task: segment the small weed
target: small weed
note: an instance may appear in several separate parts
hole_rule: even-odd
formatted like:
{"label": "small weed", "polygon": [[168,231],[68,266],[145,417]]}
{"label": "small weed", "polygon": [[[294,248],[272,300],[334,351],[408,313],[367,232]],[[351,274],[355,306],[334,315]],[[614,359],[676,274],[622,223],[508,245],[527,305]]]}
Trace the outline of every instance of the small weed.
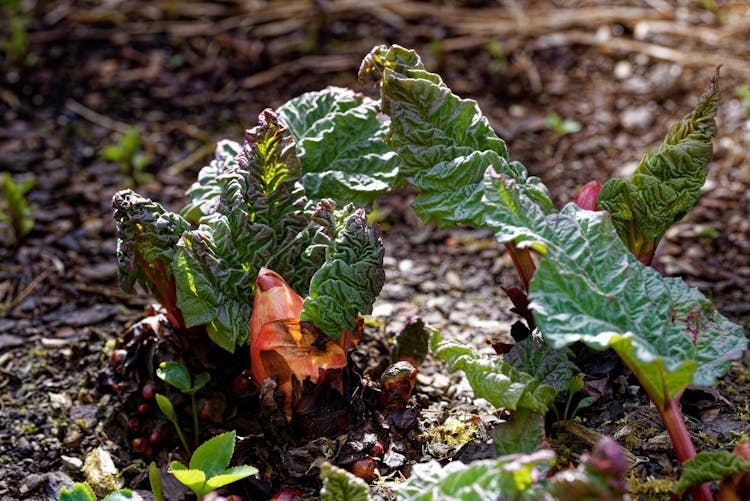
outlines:
{"label": "small weed", "polygon": [[149,182],[153,177],[143,169],[149,164],[149,158],[142,149],[140,133],[136,127],[130,127],[125,133],[120,136],[117,142],[104,148],[100,153],[101,157],[112,162],[117,163],[120,167],[122,172],[130,182],[131,186],[137,186]]}
{"label": "small weed", "polygon": [[29,190],[33,187],[35,181],[33,178],[27,179],[19,183],[15,183],[10,173],[4,172],[0,181],[0,228],[7,225],[9,228],[8,235],[3,238],[5,244],[11,246],[17,245],[31,230],[34,224],[33,210],[26,201],[25,196]]}
{"label": "small weed", "polygon": [[744,111],[744,115],[746,119],[750,118],[750,83],[746,83],[735,87],[735,94],[740,100],[742,104]]}
{"label": "small weed", "polygon": [[560,136],[562,136],[578,132],[581,130],[582,126],[579,122],[571,119],[566,119],[553,112],[545,117],[545,122],[546,126]]}

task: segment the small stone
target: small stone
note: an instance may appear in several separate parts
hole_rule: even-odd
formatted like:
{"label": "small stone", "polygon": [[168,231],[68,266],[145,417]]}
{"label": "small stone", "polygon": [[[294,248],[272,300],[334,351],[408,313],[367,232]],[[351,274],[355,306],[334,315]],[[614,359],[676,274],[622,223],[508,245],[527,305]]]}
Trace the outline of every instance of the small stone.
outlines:
{"label": "small stone", "polygon": [[80,471],[83,466],[83,462],[80,458],[69,456],[61,455],[60,457],[64,467],[71,471]]}
{"label": "small stone", "polygon": [[623,80],[631,76],[633,72],[633,68],[630,62],[625,60],[621,60],[615,65],[614,72],[614,76],[619,80]]}

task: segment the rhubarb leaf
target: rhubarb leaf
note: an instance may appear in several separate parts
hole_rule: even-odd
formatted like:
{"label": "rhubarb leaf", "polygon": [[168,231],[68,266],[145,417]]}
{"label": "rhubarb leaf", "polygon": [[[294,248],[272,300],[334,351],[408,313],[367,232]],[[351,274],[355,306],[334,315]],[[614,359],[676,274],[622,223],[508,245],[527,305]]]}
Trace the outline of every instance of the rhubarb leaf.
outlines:
{"label": "rhubarb leaf", "polygon": [[488,400],[494,407],[514,410],[521,407],[529,408],[541,414],[545,413],[557,393],[553,387],[542,383],[530,374],[519,371],[496,355],[481,354],[469,346],[452,341],[442,339],[439,333],[433,330],[430,347],[434,355],[446,361],[451,371],[463,370],[476,396]]}
{"label": "rhubarb leaf", "polygon": [[300,321],[309,321],[329,337],[335,340],[341,336],[343,331],[353,330],[356,325],[359,315],[370,314],[374,302],[381,290],[385,280],[383,264],[384,250],[380,233],[377,226],[368,227],[364,209],[355,209],[351,204],[337,214],[336,236],[332,244],[327,250],[325,263],[313,276],[310,284],[309,295],[304,302],[304,308],[300,316]]}
{"label": "rhubarb leaf", "polygon": [[208,335],[216,344],[228,351],[233,352],[236,345],[245,343],[249,336],[249,320],[252,310],[252,298],[254,282],[257,271],[253,273],[245,269],[234,252],[234,246],[230,247],[228,252],[214,242],[210,229],[202,227],[197,230],[186,233],[178,244],[175,259],[175,267],[178,303],[188,327],[205,324]]}
{"label": "rhubarb leaf", "polygon": [[246,139],[241,152],[236,158],[237,166],[230,166],[214,179],[214,189],[219,190],[215,210],[203,216],[199,228],[185,234],[178,244],[174,262],[177,276],[177,301],[188,327],[205,324],[212,340],[227,351],[233,351],[235,345],[247,343],[255,279],[262,266],[273,266],[281,275],[294,275],[294,260],[286,256],[283,267],[275,257],[287,253],[308,222],[302,211],[306,200],[296,183],[301,171],[292,140],[273,112],[266,110],[260,115],[258,126],[246,132]]}
{"label": "rhubarb leaf", "polygon": [[135,293],[135,283],[139,284],[157,300],[165,308],[176,327],[181,327],[182,318],[176,304],[175,279],[172,266],[176,245],[182,234],[190,229],[189,223],[179,215],[167,211],[159,204],[141,196],[131,190],[124,190],[115,194],[113,198],[114,217],[117,225],[117,255],[120,287],[126,292]]}
{"label": "rhubarb leaf", "polygon": [[460,98],[451,92],[438,75],[428,72],[416,52],[394,45],[375,47],[364,60],[360,69],[360,78],[371,72],[378,73],[380,80],[383,112],[391,118],[391,126],[387,140],[403,161],[398,178],[410,181],[420,192],[413,205],[418,215],[427,222],[434,221],[443,227],[462,223],[478,226],[483,224],[482,181],[485,172],[490,166],[503,175],[529,185],[529,192],[548,211],[553,210],[547,189],[534,178],[528,178],[525,168],[516,162],[510,162],[505,144],[495,133],[486,118],[482,116],[476,101]]}
{"label": "rhubarb leaf", "polygon": [[484,501],[490,499],[517,500],[534,500],[543,499],[544,494],[537,482],[542,475],[542,470],[554,457],[552,450],[541,450],[531,454],[513,454],[489,460],[476,461],[468,465],[457,461],[442,466],[436,461],[414,465],[411,475],[406,482],[394,484],[393,488],[398,498],[407,501]]}
{"label": "rhubarb leaf", "polygon": [[513,412],[510,417],[496,426],[492,432],[492,437],[498,455],[517,453],[531,453],[538,450],[546,444],[545,423],[544,415],[528,408],[520,407]]}
{"label": "rhubarb leaf", "polygon": [[715,118],[717,111],[719,94],[718,77],[714,77],[693,111],[669,129],[663,143],[654,154],[645,154],[630,180],[612,179],[603,185],[598,197],[598,209],[610,211],[615,228],[631,252],[648,265],[655,249],[666,230],[673,224],[682,219],[698,200],[707,172],[706,166],[712,155],[712,139],[716,134]]}
{"label": "rhubarb leaf", "polygon": [[[692,290],[682,303],[674,305],[671,294],[675,291],[681,293],[689,289],[663,277],[653,269],[643,265],[627,251],[615,232],[610,219],[605,212],[589,212],[570,204],[559,214],[528,223],[535,231],[529,236],[546,249],[531,283],[531,304],[537,324],[545,339],[555,347],[561,347],[580,340],[596,349],[613,348],[638,378],[644,388],[657,405],[664,405],[692,382],[695,373],[707,371],[696,379],[707,381],[724,373],[728,367],[727,360],[737,357],[747,344],[741,329],[718,317],[713,321],[701,323],[697,339],[701,340],[701,348],[697,349],[690,331],[678,318],[693,311],[701,294]],[[709,353],[729,346],[736,346],[728,353],[723,354],[720,361],[708,360]],[[710,319],[714,314],[704,298],[701,314]],[[719,331],[724,337],[715,348],[712,343]]]}
{"label": "rhubarb leaf", "polygon": [[673,491],[681,497],[686,491],[692,487],[707,482],[727,478],[741,473],[750,471],[750,461],[744,460],[738,456],[727,451],[706,451],[698,453],[696,456],[682,463],[683,472]]}
{"label": "rhubarb leaf", "polygon": [[690,288],[683,280],[675,278],[666,278],[665,282],[672,300],[672,314],[675,327],[692,340],[695,345],[695,357],[699,365],[693,376],[691,385],[708,387],[716,385],[716,380],[728,371],[731,361],[740,359],[747,346],[744,333],[740,326],[731,322],[714,308],[710,301],[695,288]]}
{"label": "rhubarb leaf", "polygon": [[570,360],[572,353],[569,349],[555,349],[545,342],[537,332],[517,343],[504,356],[503,360],[512,366],[518,371],[533,375],[540,383],[550,386],[558,393],[567,390],[571,379],[579,371],[575,364]]}
{"label": "rhubarb leaf", "polygon": [[242,146],[238,143],[228,140],[222,140],[217,143],[215,158],[208,166],[203,167],[200,171],[196,182],[187,190],[186,195],[191,201],[180,212],[185,219],[194,223],[202,222],[203,217],[215,212],[217,208],[217,202],[221,192],[221,185],[216,179],[231,167],[236,167],[238,163],[236,157],[242,152]]}
{"label": "rhubarb leaf", "polygon": [[369,488],[365,482],[347,471],[327,463],[323,463],[320,468],[320,477],[323,483],[320,493],[321,501],[368,501],[371,499],[369,495]]}
{"label": "rhubarb leaf", "polygon": [[350,202],[360,206],[368,206],[381,194],[390,189],[398,172],[399,158],[383,142],[388,126],[388,121],[378,119],[378,102],[347,89],[331,87],[321,91],[306,93],[286,103],[277,110],[280,118],[289,128],[296,142],[297,151],[304,173],[300,180],[309,198],[317,199],[325,197],[334,199],[340,206]]}

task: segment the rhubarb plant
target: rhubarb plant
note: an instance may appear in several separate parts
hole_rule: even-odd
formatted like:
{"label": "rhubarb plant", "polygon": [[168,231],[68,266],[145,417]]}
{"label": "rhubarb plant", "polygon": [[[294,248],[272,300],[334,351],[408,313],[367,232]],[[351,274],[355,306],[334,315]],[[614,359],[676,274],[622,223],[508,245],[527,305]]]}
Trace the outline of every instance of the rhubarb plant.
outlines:
{"label": "rhubarb plant", "polygon": [[[387,140],[403,160],[399,175],[420,190],[413,207],[423,219],[447,226],[459,223],[492,228],[498,241],[510,247],[519,273],[529,293],[533,317],[546,343],[558,349],[580,340],[595,349],[613,348],[637,378],[659,411],[681,462],[688,461],[696,453],[679,409],[679,399],[687,385],[711,385],[728,370],[730,361],[739,358],[748,345],[742,329],[721,316],[698,290],[690,288],[680,278],[666,278],[643,263],[667,227],[680,218],[694,204],[705,176],[705,165],[710,156],[718,89],[713,82],[693,113],[671,129],[662,147],[653,155],[647,155],[628,186],[614,181],[598,195],[599,208],[607,203],[614,213],[586,210],[571,203],[558,211],[553,207],[546,188],[519,163],[510,160],[505,144],[497,137],[475,102],[456,97],[437,75],[427,71],[416,53],[397,46],[378,46],[365,58],[359,75],[376,74],[381,91],[383,111],[390,117],[391,127]],[[711,499],[710,491],[704,486],[693,489],[695,499]],[[487,381],[481,374],[474,379],[483,385]],[[438,354],[444,345],[437,339]]]}
{"label": "rhubarb plant", "polygon": [[[368,225],[363,211],[324,199],[317,203],[308,200],[302,185],[303,169],[292,135],[274,111],[266,110],[259,116],[259,125],[247,132],[243,146],[225,140],[218,144],[215,160],[201,171],[197,181],[188,191],[189,203],[180,214],[171,212],[130,190],[119,191],[113,198],[114,214],[117,224],[119,275],[122,288],[132,292],[138,283],[163,306],[172,325],[178,329],[204,329],[213,342],[230,352],[248,342],[256,280],[261,269],[268,268],[282,276],[298,293],[308,297],[302,316],[315,320],[326,334],[335,339],[356,327],[359,314],[368,314],[383,283],[382,246],[377,228]],[[333,127],[339,142],[346,144],[353,130]],[[376,118],[368,115],[369,133],[377,138]],[[346,186],[346,173],[340,171],[340,186]],[[339,190],[340,199],[350,198]],[[314,135],[308,131],[306,136],[309,142]],[[388,168],[396,168],[392,158]],[[362,168],[353,162],[352,169]]]}

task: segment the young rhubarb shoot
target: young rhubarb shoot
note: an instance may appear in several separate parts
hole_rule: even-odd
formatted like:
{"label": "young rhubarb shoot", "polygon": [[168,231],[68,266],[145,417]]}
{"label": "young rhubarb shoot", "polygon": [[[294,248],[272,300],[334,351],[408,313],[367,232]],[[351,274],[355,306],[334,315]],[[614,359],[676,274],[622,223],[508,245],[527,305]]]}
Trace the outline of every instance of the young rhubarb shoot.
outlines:
{"label": "young rhubarb shoot", "polygon": [[712,154],[712,139],[716,134],[715,118],[718,106],[719,92],[718,73],[709,83],[709,88],[701,97],[694,110],[670,128],[663,143],[655,153],[644,155],[635,172],[629,180],[611,179],[603,185],[598,196],[599,209],[609,211],[618,234],[628,248],[643,264],[650,264],[659,241],[670,226],[684,217],[697,201],[707,174],[707,164]]}
{"label": "young rhubarb shoot", "polygon": [[296,402],[294,387],[309,379],[313,384],[325,376],[327,384],[332,384],[339,393],[343,394],[343,379],[339,377],[331,378],[329,373],[340,373],[347,364],[346,354],[341,347],[308,322],[299,322],[304,300],[278,275],[270,270],[262,269],[256,281],[256,292],[250,326],[251,373],[258,386],[271,377],[276,378],[277,387],[284,394],[283,411],[286,420],[290,422]]}

